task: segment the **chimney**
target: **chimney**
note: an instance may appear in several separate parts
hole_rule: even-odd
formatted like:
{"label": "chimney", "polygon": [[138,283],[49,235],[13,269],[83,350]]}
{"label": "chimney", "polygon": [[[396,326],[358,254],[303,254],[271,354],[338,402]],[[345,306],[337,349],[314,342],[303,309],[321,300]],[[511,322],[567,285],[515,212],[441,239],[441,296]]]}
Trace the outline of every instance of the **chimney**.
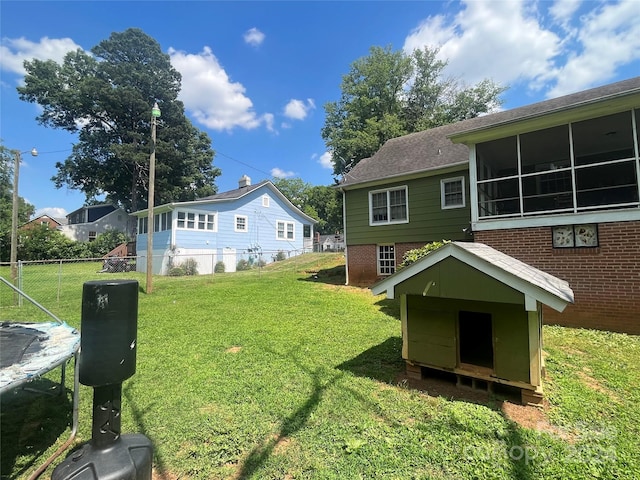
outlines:
{"label": "chimney", "polygon": [[239,180],[239,188],[247,187],[251,185],[251,179],[247,175],[243,175]]}

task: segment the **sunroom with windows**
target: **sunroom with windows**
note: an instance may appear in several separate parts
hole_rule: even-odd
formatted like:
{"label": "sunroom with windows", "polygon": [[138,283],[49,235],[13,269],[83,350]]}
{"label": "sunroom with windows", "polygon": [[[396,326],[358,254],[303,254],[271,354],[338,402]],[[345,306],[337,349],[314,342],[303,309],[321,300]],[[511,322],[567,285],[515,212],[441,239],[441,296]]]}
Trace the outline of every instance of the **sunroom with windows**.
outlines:
{"label": "sunroom with windows", "polygon": [[639,143],[640,110],[636,109],[488,141],[475,144],[475,154],[477,197],[477,220],[520,217],[564,213],[573,213],[634,207],[639,207],[640,176]]}

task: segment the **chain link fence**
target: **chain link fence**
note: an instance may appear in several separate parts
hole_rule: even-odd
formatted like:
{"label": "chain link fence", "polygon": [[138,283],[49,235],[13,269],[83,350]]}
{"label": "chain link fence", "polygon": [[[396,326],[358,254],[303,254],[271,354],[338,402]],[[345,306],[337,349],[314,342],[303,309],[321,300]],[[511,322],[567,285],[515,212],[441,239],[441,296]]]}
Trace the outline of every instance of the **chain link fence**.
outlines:
{"label": "chain link fence", "polygon": [[[146,266],[147,260],[145,256],[67,259],[39,261],[18,261],[16,280],[12,278],[9,262],[0,263],[0,276],[14,284],[22,291],[56,315],[64,319],[70,311],[79,312],[82,294],[82,287],[85,282],[93,280],[124,279],[136,279],[144,289],[146,282]],[[305,259],[304,251],[293,251],[243,252],[235,252],[226,256],[222,255],[195,253],[154,256],[153,261],[154,281],[160,277],[168,277],[198,275],[213,276],[222,274],[267,275],[276,271],[300,272]],[[38,321],[39,311],[23,298],[13,292],[10,288],[0,284],[0,321]]]}

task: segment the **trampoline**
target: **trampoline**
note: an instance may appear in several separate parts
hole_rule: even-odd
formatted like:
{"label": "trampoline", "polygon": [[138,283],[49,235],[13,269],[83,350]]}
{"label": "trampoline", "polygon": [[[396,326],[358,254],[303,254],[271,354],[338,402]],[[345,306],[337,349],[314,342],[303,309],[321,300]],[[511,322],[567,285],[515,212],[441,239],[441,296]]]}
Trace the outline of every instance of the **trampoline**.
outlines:
{"label": "trampoline", "polygon": [[[26,294],[0,276],[0,281],[9,287],[20,296],[45,313],[52,320],[45,322],[0,321],[0,395],[22,386],[39,378],[48,372],[58,367],[62,369],[59,394],[64,392],[66,365],[71,359],[77,360],[81,337],[79,331],[68,325]],[[78,421],[78,404],[79,382],[78,369],[76,364],[73,386],[73,421],[70,439],[31,478],[36,478],[57,455],[71,443],[77,431]]]}

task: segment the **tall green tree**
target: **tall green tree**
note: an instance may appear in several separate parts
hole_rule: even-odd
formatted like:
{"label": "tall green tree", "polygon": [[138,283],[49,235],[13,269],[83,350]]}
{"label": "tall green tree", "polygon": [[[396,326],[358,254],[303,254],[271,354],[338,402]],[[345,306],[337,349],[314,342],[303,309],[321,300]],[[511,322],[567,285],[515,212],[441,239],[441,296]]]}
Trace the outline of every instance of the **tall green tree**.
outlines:
{"label": "tall green tree", "polygon": [[448,63],[437,59],[438,50],[429,48],[419,49],[409,54],[391,49],[374,46],[370,50],[369,56],[358,59],[352,63],[350,72],[342,77],[340,100],[325,104],[325,123],[322,129],[322,136],[328,149],[333,154],[334,176],[338,177],[346,173],[362,159],[372,156],[388,139],[474,117],[494,109],[502,103],[499,96],[505,89],[491,80],[486,79],[473,86],[466,86],[454,79],[443,77],[443,71]]}
{"label": "tall green tree", "polygon": [[[15,153],[0,143],[0,261],[9,261],[10,257],[12,215],[13,209],[13,171],[15,160]],[[28,221],[35,210],[34,206],[25,201],[22,197],[18,196],[18,225],[22,225]]]}
{"label": "tall green tree", "polygon": [[56,165],[58,172],[52,179],[58,188],[65,186],[83,191],[88,201],[104,193],[109,200],[122,206],[130,212],[147,207],[149,168],[149,158],[151,150],[151,106],[157,101],[162,113],[157,129],[155,204],[190,200],[216,193],[215,180],[221,171],[212,164],[214,155],[209,136],[194,127],[185,115],[183,103],[177,99],[182,77],[171,65],[169,56],[162,51],[158,43],[139,29],[129,29],[120,33],[115,33],[92,49],[90,54],[81,50],[68,53],[61,64],[51,61],[34,60],[25,62],[26,73],[24,86],[17,87],[21,100],[40,104],[43,110],[37,119],[43,125],[78,133],[78,140],[67,160]]}
{"label": "tall green tree", "polygon": [[342,196],[336,189],[328,186],[314,186],[305,182],[299,178],[292,178],[288,179],[277,179],[273,181],[274,184],[288,200],[306,214],[318,221],[313,230],[321,234],[328,234],[337,233],[342,231]]}

